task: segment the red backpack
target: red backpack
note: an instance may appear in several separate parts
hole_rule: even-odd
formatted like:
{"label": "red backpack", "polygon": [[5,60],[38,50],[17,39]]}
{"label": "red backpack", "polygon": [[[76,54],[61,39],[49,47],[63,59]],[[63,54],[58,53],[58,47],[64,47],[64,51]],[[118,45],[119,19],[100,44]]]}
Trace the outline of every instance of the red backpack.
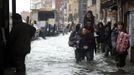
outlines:
{"label": "red backpack", "polygon": [[131,36],[127,33],[123,32],[119,32],[117,39],[117,40],[116,44],[117,42],[116,47],[116,51],[120,54],[124,53],[127,49],[129,46],[128,47],[129,43],[129,38]]}

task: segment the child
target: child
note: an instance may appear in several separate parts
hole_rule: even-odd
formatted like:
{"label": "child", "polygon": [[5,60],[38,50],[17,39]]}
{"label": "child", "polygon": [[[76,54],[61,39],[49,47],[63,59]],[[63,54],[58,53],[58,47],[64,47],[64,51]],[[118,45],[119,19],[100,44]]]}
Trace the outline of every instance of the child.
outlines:
{"label": "child", "polygon": [[95,40],[93,31],[93,27],[90,25],[85,25],[82,30],[81,34],[81,38],[79,42],[79,51],[80,51],[83,58],[84,60],[85,56],[87,58],[87,62],[89,62],[93,60],[94,56]]}

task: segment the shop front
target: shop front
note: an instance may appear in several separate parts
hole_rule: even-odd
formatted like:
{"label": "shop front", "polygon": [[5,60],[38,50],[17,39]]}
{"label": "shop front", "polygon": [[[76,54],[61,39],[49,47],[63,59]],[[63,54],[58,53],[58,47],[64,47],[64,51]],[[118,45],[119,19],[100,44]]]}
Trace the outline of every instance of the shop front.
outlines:
{"label": "shop front", "polygon": [[118,15],[117,8],[117,2],[114,0],[102,0],[101,3],[101,18],[102,20],[105,24],[110,21],[112,22],[112,27],[113,25],[113,24],[117,22],[118,18],[116,17],[118,17],[117,13]]}
{"label": "shop front", "polygon": [[130,60],[133,64],[134,62],[134,1],[132,0],[128,0],[126,3],[125,1],[123,5],[124,13],[123,11],[124,17],[124,22],[125,22],[127,26],[126,26],[128,31],[130,35]]}

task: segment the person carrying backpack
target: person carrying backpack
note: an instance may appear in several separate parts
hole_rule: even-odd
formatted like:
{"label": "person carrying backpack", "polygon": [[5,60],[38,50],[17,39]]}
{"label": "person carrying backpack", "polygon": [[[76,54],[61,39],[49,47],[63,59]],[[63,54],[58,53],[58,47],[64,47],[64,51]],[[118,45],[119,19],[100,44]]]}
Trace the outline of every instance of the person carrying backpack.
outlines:
{"label": "person carrying backpack", "polygon": [[71,32],[69,39],[69,42],[68,43],[70,47],[76,47],[76,43],[78,39],[78,36],[80,32],[80,24],[77,24],[75,30]]}
{"label": "person carrying backpack", "polygon": [[128,51],[127,51],[129,47],[129,34],[127,33],[123,22],[119,22],[117,25],[118,35],[116,45],[116,51],[118,60],[116,61],[118,61],[116,65],[119,69],[123,68],[126,64],[126,62],[125,61],[128,54]]}
{"label": "person carrying backpack", "polygon": [[75,47],[76,48],[75,51],[75,56],[76,62],[78,62],[82,60],[81,55],[79,55],[78,50],[79,52],[78,46],[80,38],[81,40],[80,33],[81,29],[80,24],[77,24],[75,30],[73,31],[72,32],[70,35],[68,43],[70,47]]}

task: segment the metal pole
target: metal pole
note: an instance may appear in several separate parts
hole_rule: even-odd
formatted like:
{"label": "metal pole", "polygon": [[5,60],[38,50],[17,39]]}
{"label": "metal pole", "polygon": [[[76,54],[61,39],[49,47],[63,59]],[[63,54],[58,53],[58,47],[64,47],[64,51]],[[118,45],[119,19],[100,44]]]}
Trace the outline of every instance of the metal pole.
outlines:
{"label": "metal pole", "polygon": [[4,30],[3,28],[5,39],[7,39],[9,35],[9,0],[3,0],[3,13],[4,19],[3,17],[4,21],[4,28],[3,26]]}
{"label": "metal pole", "polygon": [[[16,13],[16,0],[12,0],[12,14],[13,18]],[[14,19],[12,19],[13,23],[14,26]]]}
{"label": "metal pole", "polygon": [[16,0],[12,0],[12,10],[15,15],[16,12]]}

